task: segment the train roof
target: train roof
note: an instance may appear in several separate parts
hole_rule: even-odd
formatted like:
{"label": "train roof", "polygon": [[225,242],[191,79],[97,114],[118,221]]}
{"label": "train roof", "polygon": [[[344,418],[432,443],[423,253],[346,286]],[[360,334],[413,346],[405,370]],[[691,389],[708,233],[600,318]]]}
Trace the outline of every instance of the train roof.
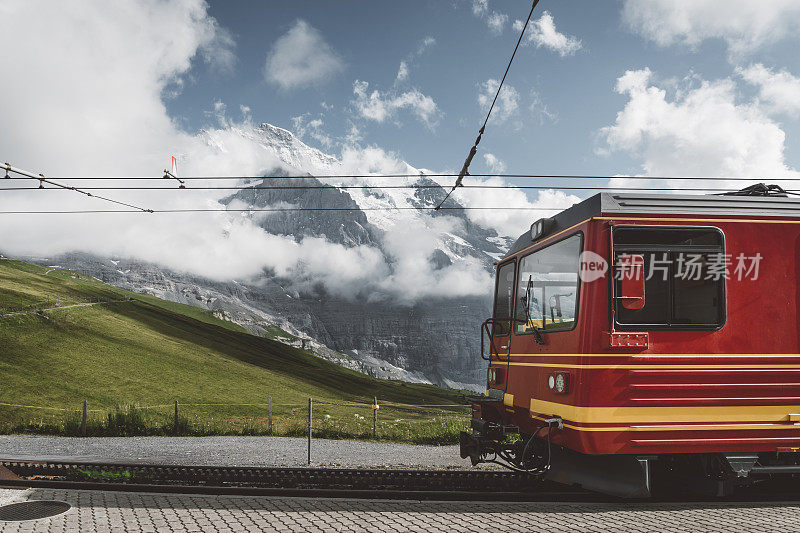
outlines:
{"label": "train roof", "polygon": [[[562,231],[594,216],[622,214],[681,215],[754,216],[800,218],[800,198],[769,196],[697,195],[682,195],[639,193],[623,193],[603,192],[590,197],[553,216],[547,232],[550,235]],[[526,231],[517,240],[509,251],[507,257],[534,244],[530,231]]]}

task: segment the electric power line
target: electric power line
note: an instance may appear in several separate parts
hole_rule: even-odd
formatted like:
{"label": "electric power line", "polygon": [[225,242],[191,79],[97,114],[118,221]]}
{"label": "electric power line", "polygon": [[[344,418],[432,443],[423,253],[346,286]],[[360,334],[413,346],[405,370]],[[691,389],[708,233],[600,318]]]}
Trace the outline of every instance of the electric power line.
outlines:
{"label": "electric power line", "polygon": [[[240,209],[208,208],[168,209],[156,209],[146,211],[150,213],[163,214],[221,212],[242,212],[246,213],[265,212],[345,212],[368,211],[442,210],[465,211],[474,210],[514,210],[537,211],[557,211],[565,209],[575,204],[565,206],[553,207],[481,207],[477,206],[443,207],[437,209],[431,206],[412,207],[414,206],[359,208],[334,208],[330,207],[314,208],[293,207],[279,208],[244,208]],[[30,211],[0,211],[0,215],[5,214],[13,214],[17,215],[26,214],[122,214],[129,213],[138,214],[144,211],[132,209],[122,209],[118,210],[52,210]]]}
{"label": "electric power line", "polygon": [[89,197],[93,197],[104,201],[131,208],[141,212],[152,212],[151,210],[143,208],[130,204],[90,193],[72,186],[65,185],[46,178],[43,174],[35,175],[26,171],[12,167],[9,163],[5,163],[4,168],[6,172],[6,179],[11,177],[7,174],[11,172],[26,178],[38,180],[39,184],[38,189],[45,189],[44,184],[46,183],[63,190],[70,190],[84,195]]}
{"label": "electric power line", "polygon": [[[197,191],[220,190],[228,191],[253,190],[322,190],[345,189],[349,190],[392,189],[412,190],[417,189],[427,190],[434,189],[442,189],[440,185],[347,185],[343,186],[325,185],[312,185],[308,186],[226,186],[216,187],[208,186],[175,188],[160,186],[155,187],[137,186],[98,186],[82,187],[82,190],[123,190],[146,191]],[[659,187],[592,186],[551,186],[539,185],[535,186],[523,185],[498,185],[479,184],[475,185],[462,185],[462,189],[485,189],[558,190],[625,192],[630,191],[640,192],[655,191],[677,191],[673,188]],[[708,187],[683,187],[678,191],[717,192],[733,192],[739,189]],[[0,187],[0,191],[25,191],[40,190],[57,191],[73,189],[40,189],[36,187]],[[788,188],[787,192],[800,192]]]}
{"label": "electric power line", "polygon": [[479,134],[467,157],[455,183],[452,188],[446,195],[442,201],[436,206],[436,210],[440,208],[454,191],[458,187],[462,186],[462,181],[465,176],[469,174],[469,167],[473,158],[477,152],[477,148],[485,131],[485,129],[509,71],[531,19],[534,11],[540,0],[533,0],[531,9],[521,32],[511,57],[508,63],[484,122],[479,131]]}
{"label": "electric power line", "polygon": [[[745,176],[675,176],[629,175],[531,174],[478,173],[469,175],[475,178],[537,179],[585,179],[610,180],[614,179],[663,181],[674,180],[736,181],[800,181],[800,177],[778,177],[772,178]],[[381,179],[437,177],[458,177],[457,173],[439,173],[423,174],[342,174],[320,175],[259,175],[221,176],[200,176],[182,177],[181,180],[276,180],[284,179],[291,180],[314,179]],[[163,176],[58,176],[50,179],[73,180],[117,180],[121,181],[152,180],[163,180]]]}

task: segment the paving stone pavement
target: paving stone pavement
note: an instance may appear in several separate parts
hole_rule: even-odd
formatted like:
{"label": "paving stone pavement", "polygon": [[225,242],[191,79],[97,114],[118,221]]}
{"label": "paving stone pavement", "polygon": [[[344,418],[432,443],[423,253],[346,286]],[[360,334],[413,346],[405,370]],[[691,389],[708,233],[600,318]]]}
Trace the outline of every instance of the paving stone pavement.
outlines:
{"label": "paving stone pavement", "polygon": [[74,506],[64,514],[46,519],[21,522],[0,522],[1,532],[204,532],[257,532],[261,531],[320,532],[446,531],[450,533],[483,531],[502,532],[538,531],[571,532],[631,531],[635,532],[740,531],[777,532],[800,531],[800,502],[782,503],[692,503],[688,504],[596,503],[564,503],[439,502],[189,495],[41,489],[18,490],[0,489],[0,504],[32,500],[62,500]]}

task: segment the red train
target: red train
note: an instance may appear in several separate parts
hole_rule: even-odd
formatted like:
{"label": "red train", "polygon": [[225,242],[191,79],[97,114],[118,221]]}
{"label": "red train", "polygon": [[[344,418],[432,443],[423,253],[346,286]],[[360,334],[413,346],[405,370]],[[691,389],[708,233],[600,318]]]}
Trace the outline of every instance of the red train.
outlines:
{"label": "red train", "polygon": [[483,325],[488,363],[486,395],[473,402],[472,433],[461,434],[461,455],[476,463],[496,461],[517,470],[539,473],[550,479],[622,496],[647,497],[655,480],[674,480],[725,495],[736,485],[768,477],[800,474],[800,200],[780,196],[718,195],[701,196],[600,193],[550,218],[536,221],[498,264],[493,317]]}

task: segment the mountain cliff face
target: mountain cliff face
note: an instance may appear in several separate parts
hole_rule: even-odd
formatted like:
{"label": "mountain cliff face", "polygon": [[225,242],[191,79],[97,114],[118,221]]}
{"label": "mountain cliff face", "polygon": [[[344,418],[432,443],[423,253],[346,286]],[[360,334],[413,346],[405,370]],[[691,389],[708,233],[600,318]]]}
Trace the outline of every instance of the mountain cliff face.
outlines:
{"label": "mountain cliff face", "polygon": [[[128,258],[99,258],[78,252],[39,260],[40,263],[83,271],[105,282],[131,290],[148,293],[170,300],[206,308],[249,329],[253,333],[267,335],[277,326],[293,336],[285,341],[299,344],[328,359],[375,376],[475,388],[484,380],[484,367],[480,355],[480,324],[490,313],[491,283],[487,283],[485,293],[474,296],[449,296],[446,292],[421,298],[403,298],[403,294],[369,291],[349,295],[330,290],[322,283],[298,285],[291,279],[266,271],[256,279],[220,282],[200,278]],[[428,228],[435,241],[423,267],[435,273],[466,262],[488,274],[510,241],[470,221],[461,210],[434,211],[430,209],[441,201],[447,191],[410,165],[402,172],[420,176],[396,182],[415,187],[409,189],[339,188],[354,182],[325,178],[324,182],[313,175],[343,173],[337,159],[305,145],[285,130],[266,124],[240,133],[278,156],[292,174],[308,173],[308,178],[290,179],[286,170],[265,168],[265,178],[246,183],[254,188],[243,189],[220,201],[224,205],[240,210],[267,233],[287,236],[298,241],[310,236],[348,247],[365,246],[381,251],[391,270],[401,263],[403,253],[389,243],[416,238],[413,228]],[[262,212],[245,210],[284,207],[307,209],[303,210]],[[211,148],[225,149],[209,132],[206,141]],[[459,207],[451,198],[445,206]],[[312,189],[291,188],[302,185],[317,187]],[[322,208],[335,210],[313,211]]]}

